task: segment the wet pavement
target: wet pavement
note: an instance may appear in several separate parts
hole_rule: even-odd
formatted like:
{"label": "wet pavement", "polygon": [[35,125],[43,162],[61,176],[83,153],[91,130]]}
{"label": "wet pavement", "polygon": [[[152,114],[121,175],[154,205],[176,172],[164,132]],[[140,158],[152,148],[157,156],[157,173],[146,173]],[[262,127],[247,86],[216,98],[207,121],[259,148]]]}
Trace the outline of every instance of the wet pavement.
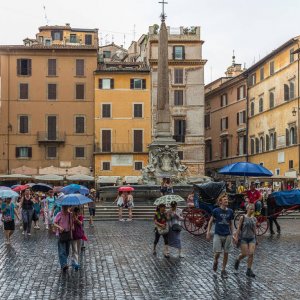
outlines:
{"label": "wet pavement", "polygon": [[115,222],[98,222],[94,228],[86,228],[89,241],[86,245],[86,249],[82,256],[82,269],[77,272],[69,270],[67,274],[62,274],[58,262],[56,237],[52,234],[48,234],[43,230],[33,232],[31,237],[23,237],[20,230],[16,230],[11,246],[4,245],[2,233],[0,237],[0,299],[171,299],[300,299],[300,220],[282,220],[282,234],[271,237],[268,234],[260,238],[254,264],[255,279],[250,279],[245,276],[246,266],[245,262],[241,263],[239,273],[235,273],[233,267],[234,259],[238,252],[236,248],[230,257],[228,267],[229,279],[222,279],[219,271],[217,277],[213,277],[212,264],[212,243],[207,241],[202,237],[194,237],[185,232],[182,233],[182,242],[185,249],[185,258],[176,258],[176,251],[171,251],[171,258],[167,259],[162,256],[162,240],[156,257],[151,254],[153,238],[153,222],[137,221],[123,223]]}

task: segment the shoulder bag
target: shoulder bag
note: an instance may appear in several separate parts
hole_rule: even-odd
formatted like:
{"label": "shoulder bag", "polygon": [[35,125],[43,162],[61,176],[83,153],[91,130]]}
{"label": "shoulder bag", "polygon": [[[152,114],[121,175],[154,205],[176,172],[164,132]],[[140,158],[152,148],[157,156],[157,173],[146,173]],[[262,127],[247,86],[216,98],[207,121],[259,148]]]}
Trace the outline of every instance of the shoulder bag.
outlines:
{"label": "shoulder bag", "polygon": [[71,224],[70,212],[69,215],[69,222],[70,230],[68,231],[64,231],[59,234],[59,241],[62,242],[68,242],[72,240]]}
{"label": "shoulder bag", "polygon": [[163,228],[159,226],[156,227],[159,234],[162,235],[166,235],[169,231],[169,227],[167,223],[165,228]]}

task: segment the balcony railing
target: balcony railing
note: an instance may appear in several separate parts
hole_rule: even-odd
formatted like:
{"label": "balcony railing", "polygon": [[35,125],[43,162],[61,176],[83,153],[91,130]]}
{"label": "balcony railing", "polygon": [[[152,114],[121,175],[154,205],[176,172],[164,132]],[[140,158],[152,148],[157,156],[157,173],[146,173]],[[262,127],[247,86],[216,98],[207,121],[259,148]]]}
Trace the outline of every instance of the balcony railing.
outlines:
{"label": "balcony railing", "polygon": [[97,153],[144,153],[148,152],[148,147],[147,149],[148,144],[135,144],[135,145],[131,143],[113,143],[111,144],[106,144],[100,145],[96,144],[94,147],[94,152]]}
{"label": "balcony railing", "polygon": [[66,135],[65,132],[45,132],[39,131],[37,134],[37,139],[39,143],[64,143],[66,139]]}
{"label": "balcony railing", "polygon": [[185,136],[183,135],[173,135],[173,139],[177,142],[180,143],[184,143],[185,141]]}

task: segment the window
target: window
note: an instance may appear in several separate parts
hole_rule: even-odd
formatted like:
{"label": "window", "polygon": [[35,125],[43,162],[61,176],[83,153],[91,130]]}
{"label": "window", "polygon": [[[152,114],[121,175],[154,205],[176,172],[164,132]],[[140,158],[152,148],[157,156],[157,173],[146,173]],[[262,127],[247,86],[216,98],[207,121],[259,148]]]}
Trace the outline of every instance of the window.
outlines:
{"label": "window", "polygon": [[141,161],[135,161],[134,164],[134,170],[139,171],[143,168],[143,162]]}
{"label": "window", "polygon": [[253,116],[254,116],[255,112],[255,104],[253,100],[250,105],[250,115]]}
{"label": "window", "polygon": [[269,150],[272,150],[276,149],[276,133],[274,132],[275,133],[270,133],[269,144]]}
{"label": "window", "polygon": [[279,176],[280,174],[280,169],[278,168],[276,169],[275,170],[275,175]]}
{"label": "window", "polygon": [[227,106],[228,102],[227,101],[227,94],[223,94],[222,96],[221,94],[221,107]]}
{"label": "window", "polygon": [[176,142],[183,143],[185,142],[185,138],[186,124],[186,120],[182,119],[175,119],[174,122],[174,134],[173,138],[174,138]]}
{"label": "window", "polygon": [[90,34],[86,34],[85,37],[85,45],[92,45],[92,35]]}
{"label": "window", "polygon": [[183,151],[178,151],[178,156],[180,160],[183,160]]}
{"label": "window", "polygon": [[174,93],[174,105],[177,106],[182,106],[183,104],[183,90],[175,90]]}
{"label": "window", "polygon": [[237,100],[241,100],[245,98],[246,94],[245,92],[246,90],[246,86],[244,85],[242,86],[240,86],[237,90]]}
{"label": "window", "polygon": [[293,160],[289,160],[289,169],[293,169],[294,165],[293,167]]}
{"label": "window", "polygon": [[269,107],[270,109],[274,107],[274,97],[275,99],[274,95],[274,91],[270,91],[269,94]]}
{"label": "window", "polygon": [[255,153],[259,153],[259,139],[257,138],[255,138]]}
{"label": "window", "polygon": [[76,76],[84,76],[84,59],[76,59]]}
{"label": "window", "polygon": [[284,84],[284,101],[288,101],[290,96],[290,92],[289,85],[288,84]]}
{"label": "window", "polygon": [[206,149],[205,150],[206,161],[211,161],[212,159],[212,142],[210,141],[206,141],[205,144]]}
{"label": "window", "polygon": [[32,156],[32,147],[16,147],[16,158],[31,158]]}
{"label": "window", "polygon": [[256,73],[252,74],[251,74],[249,78],[249,85],[252,86],[256,84]]}
{"label": "window", "polygon": [[48,59],[48,76],[56,76],[56,59]]}
{"label": "window", "polygon": [[294,61],[294,56],[293,51],[294,53],[294,48],[293,48],[291,49],[290,50],[290,63],[293,63]]}
{"label": "window", "polygon": [[55,141],[57,138],[57,117],[55,116],[47,116],[47,136],[48,140],[50,140]]}
{"label": "window", "polygon": [[262,137],[260,137],[259,142],[259,153],[265,152],[264,151],[264,138]]}
{"label": "window", "polygon": [[292,79],[289,83],[289,100],[291,100],[295,98],[295,84],[293,80]]}
{"label": "window", "polygon": [[242,135],[243,136],[239,136],[238,139],[238,155],[242,155],[246,154],[246,136]]}
{"label": "window", "polygon": [[31,59],[17,59],[17,75],[31,76],[32,69],[31,64]]}
{"label": "window", "polygon": [[85,98],[85,85],[83,84],[76,84],[76,100],[84,100]]}
{"label": "window", "polygon": [[263,106],[263,98],[260,98],[259,101],[259,111],[260,113],[263,112],[264,107]]}
{"label": "window", "polygon": [[85,133],[85,117],[83,116],[76,116],[75,119],[75,133],[79,134],[84,133]]}
{"label": "window", "polygon": [[133,133],[133,151],[136,152],[143,152],[143,131],[141,130],[134,130]]}
{"label": "window", "polygon": [[57,147],[55,146],[49,146],[47,147],[47,151],[46,155],[47,153],[47,158],[48,158],[52,159],[57,157]]}
{"label": "window", "polygon": [[237,115],[237,125],[245,124],[246,122],[246,111],[240,111],[242,112],[238,112]]}
{"label": "window", "polygon": [[102,118],[111,118],[111,104],[102,104]]}
{"label": "window", "polygon": [[220,121],[220,127],[221,131],[227,130],[228,128],[228,117],[223,117],[225,118],[221,118]]}
{"label": "window", "polygon": [[111,51],[103,51],[103,58],[111,58]]}
{"label": "window", "polygon": [[146,79],[130,79],[130,89],[146,89]]}
{"label": "window", "polygon": [[51,32],[52,40],[62,40],[63,38],[63,32],[61,31],[53,31]]}
{"label": "window", "polygon": [[134,118],[142,118],[143,116],[143,104],[134,104]]}
{"label": "window", "polygon": [[268,151],[270,150],[270,139],[269,135],[266,135],[266,143],[265,150]]}
{"label": "window", "polygon": [[261,68],[260,69],[260,81],[264,80],[264,67],[263,67]]}
{"label": "window", "polygon": [[210,113],[206,113],[208,114],[205,114],[205,128],[210,128],[211,126],[211,122]]}
{"label": "window", "polygon": [[26,115],[21,115],[23,116],[19,116],[19,133],[29,133],[29,117]]}
{"label": "window", "polygon": [[57,98],[57,85],[52,83],[50,84],[48,84],[48,100],[56,100]]}
{"label": "window", "polygon": [[183,69],[174,69],[174,83],[177,84],[183,84]]}
{"label": "window", "polygon": [[173,59],[176,60],[181,60],[185,59],[185,53],[184,49],[185,50],[184,46],[174,46],[173,49]]}
{"label": "window", "polygon": [[111,152],[111,130],[102,130],[102,136],[101,134],[102,142],[102,152]]}
{"label": "window", "polygon": [[51,46],[52,42],[50,39],[45,39],[45,46]]}
{"label": "window", "polygon": [[77,43],[77,39],[76,34],[70,34],[70,43]]}
{"label": "window", "polygon": [[24,100],[28,100],[29,96],[29,85],[26,83],[20,83],[19,88],[19,99]]}
{"label": "window", "polygon": [[102,170],[107,171],[111,170],[111,166],[110,162],[106,161],[107,162],[102,162]]}
{"label": "window", "polygon": [[221,150],[222,158],[226,158],[229,156],[229,152],[228,145],[229,147],[228,139],[222,139],[221,144]]}
{"label": "window", "polygon": [[99,83],[99,89],[114,89],[114,79],[106,78],[101,78],[103,79],[99,79],[98,85]]}
{"label": "window", "polygon": [[289,140],[289,145],[293,145],[297,143],[296,142],[297,139],[295,127],[291,127],[290,129]]}
{"label": "window", "polygon": [[75,147],[75,158],[85,158],[85,147]]}
{"label": "window", "polygon": [[250,144],[250,148],[251,154],[254,154],[255,152],[255,142],[254,138],[251,138]]}
{"label": "window", "polygon": [[271,61],[269,65],[270,71],[270,75],[273,75],[275,72],[275,66],[274,61]]}

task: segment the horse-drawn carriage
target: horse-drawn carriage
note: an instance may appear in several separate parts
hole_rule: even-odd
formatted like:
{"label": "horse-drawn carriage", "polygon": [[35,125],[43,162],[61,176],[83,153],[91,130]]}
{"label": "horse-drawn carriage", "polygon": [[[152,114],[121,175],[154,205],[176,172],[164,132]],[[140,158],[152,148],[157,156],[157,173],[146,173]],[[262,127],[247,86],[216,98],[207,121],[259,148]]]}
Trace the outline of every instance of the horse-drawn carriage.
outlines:
{"label": "horse-drawn carriage", "polygon": [[[210,216],[211,218],[212,210],[218,205],[217,200],[221,193],[225,191],[225,182],[211,182],[207,183],[194,185],[194,192],[199,194],[199,203],[198,207],[187,208],[184,212],[184,228],[190,233],[197,236],[206,233]],[[286,191],[274,192],[268,197],[267,206],[264,206],[260,214],[256,216],[256,232],[257,236],[263,235],[268,231],[270,223],[277,219],[277,217],[290,214],[296,210],[300,210],[300,190],[292,190],[290,191]],[[241,204],[244,200],[243,196],[238,194],[236,195],[229,195],[229,207],[233,209],[235,213],[234,223],[235,229],[238,226],[239,218],[246,212],[240,208]]]}

